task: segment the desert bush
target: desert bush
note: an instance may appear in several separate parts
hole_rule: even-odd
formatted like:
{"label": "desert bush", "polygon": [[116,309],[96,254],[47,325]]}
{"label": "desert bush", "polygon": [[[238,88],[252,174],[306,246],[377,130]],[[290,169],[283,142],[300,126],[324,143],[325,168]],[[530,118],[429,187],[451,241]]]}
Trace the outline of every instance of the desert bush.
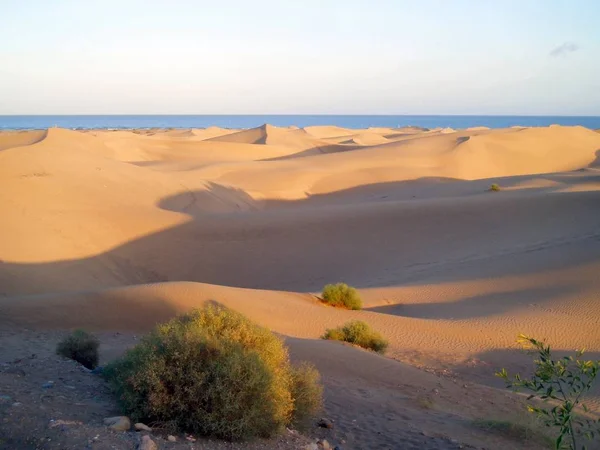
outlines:
{"label": "desert bush", "polygon": [[360,321],[351,321],[340,327],[333,329],[327,329],[322,339],[345,341],[379,353],[385,353],[389,343],[377,332],[364,322]]}
{"label": "desert bush", "polygon": [[489,191],[496,192],[500,191],[501,189],[499,185],[495,183],[494,183],[490,185]]}
{"label": "desert bush", "polygon": [[539,417],[547,427],[555,428],[557,433],[555,444],[555,449],[566,448],[573,450],[578,450],[587,448],[581,442],[580,438],[595,439],[600,436],[600,419],[593,420],[577,416],[577,408],[581,407],[587,413],[587,406],[581,401],[591,388],[600,368],[600,361],[586,360],[582,358],[584,351],[577,351],[575,356],[566,356],[555,360],[549,347],[543,342],[520,334],[518,341],[528,350],[538,356],[534,359],[535,371],[531,378],[524,378],[517,374],[511,378],[505,369],[495,374],[505,380],[507,387],[531,392],[527,400],[537,398],[547,402],[553,402],[553,407],[528,405],[528,411]]}
{"label": "desert bush", "polygon": [[322,400],[323,388],[320,382],[320,374],[313,365],[307,363],[303,363],[297,367],[293,367],[291,373],[292,377],[291,390],[293,401],[292,423],[296,426],[300,426],[305,425],[314,415],[318,411],[322,409]]}
{"label": "desert bush", "polygon": [[335,284],[329,284],[324,287],[322,294],[323,301],[329,305],[354,310],[360,310],[362,307],[362,301],[356,289],[344,283],[339,283]]}
{"label": "desert bush", "polygon": [[281,339],[268,330],[253,323],[242,315],[222,307],[210,305],[159,326],[123,357],[105,368],[104,373],[114,389],[123,408],[135,420],[175,423],[178,428],[184,431],[232,440],[273,436],[301,416],[314,414],[321,400],[321,392],[317,373],[308,367],[295,369],[290,365],[287,349]]}
{"label": "desert bush", "polygon": [[97,367],[99,358],[99,354],[98,350],[99,346],[99,339],[83,330],[78,329],[74,331],[57,344],[56,352],[57,354],[76,361],[89,369],[93,369]]}

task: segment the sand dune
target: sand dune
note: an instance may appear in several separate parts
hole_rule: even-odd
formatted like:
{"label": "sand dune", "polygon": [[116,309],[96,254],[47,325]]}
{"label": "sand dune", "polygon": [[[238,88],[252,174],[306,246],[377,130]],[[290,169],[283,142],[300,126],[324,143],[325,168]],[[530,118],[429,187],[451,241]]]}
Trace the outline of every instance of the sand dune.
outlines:
{"label": "sand dune", "polygon": [[[555,348],[566,350],[585,346],[596,356],[600,350],[600,281],[600,134],[581,127],[567,127],[451,130],[387,129],[348,130],[336,127],[279,128],[268,125],[248,130],[225,129],[78,132],[53,128],[45,132],[0,132],[0,328],[50,329],[83,326],[99,330],[144,331],[159,321],[207,301],[216,301],[240,311],[288,338],[293,353],[315,361],[325,376],[332,396],[328,407],[343,420],[344,411],[368,408],[372,417],[382,417],[381,403],[401,415],[409,412],[386,398],[406,399],[428,433],[441,427],[473,445],[489,444],[484,437],[467,429],[455,411],[462,408],[468,419],[494,411],[468,396],[451,381],[387,359],[318,339],[325,329],[360,317],[390,338],[389,357],[416,366],[452,371],[508,413],[516,400],[496,391],[495,367],[524,368],[528,359],[514,350],[514,338],[520,331],[550,340]],[[314,295],[324,284],[342,280],[358,287],[365,301],[364,311],[348,312],[323,306]],[[444,386],[435,414],[415,411],[416,393],[434,390],[439,382]],[[376,397],[369,401],[352,387],[351,379],[361,379]],[[488,192],[491,182],[500,184],[501,192]],[[597,392],[590,405],[600,407]],[[500,440],[489,448],[507,448]]]}
{"label": "sand dune", "polygon": [[39,142],[45,138],[47,133],[46,131],[20,131],[10,132],[0,132],[0,151],[11,148],[30,145]]}

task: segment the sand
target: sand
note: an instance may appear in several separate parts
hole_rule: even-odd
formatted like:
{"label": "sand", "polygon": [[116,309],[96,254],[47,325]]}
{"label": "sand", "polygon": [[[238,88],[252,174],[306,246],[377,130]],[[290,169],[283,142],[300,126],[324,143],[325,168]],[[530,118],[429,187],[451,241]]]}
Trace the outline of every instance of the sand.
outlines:
{"label": "sand", "polygon": [[[168,318],[211,300],[240,311],[285,337],[295,358],[312,360],[323,374],[326,388],[326,413],[340,423],[333,438],[346,441],[345,448],[452,448],[455,444],[491,448],[536,448],[536,442],[517,443],[472,427],[473,419],[519,418],[520,398],[505,391],[493,374],[496,369],[527,370],[529,357],[516,350],[515,337],[520,332],[547,339],[560,352],[585,347],[596,359],[600,353],[600,133],[580,127],[444,130],[370,128],[358,131],[336,127],[280,128],[268,125],[249,130],[208,129],[80,132],[53,128],[45,132],[2,132],[0,136],[0,327],[10,336],[14,353],[24,329],[48,333],[80,326],[103,332],[139,333]],[[324,330],[352,319],[363,319],[391,340],[386,358],[319,338]],[[325,283],[343,281],[358,287],[366,305],[363,311],[350,312],[322,306],[316,296]],[[595,391],[589,406],[600,412],[600,395]],[[501,185],[501,192],[489,192],[492,182]],[[124,339],[115,355],[129,343]]]}

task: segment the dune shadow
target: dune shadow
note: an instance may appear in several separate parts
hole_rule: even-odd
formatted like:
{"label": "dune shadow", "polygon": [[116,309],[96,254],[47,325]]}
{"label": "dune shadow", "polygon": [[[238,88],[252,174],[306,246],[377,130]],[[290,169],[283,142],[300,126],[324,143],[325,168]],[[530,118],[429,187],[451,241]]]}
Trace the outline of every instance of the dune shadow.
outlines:
{"label": "dune shadow", "polygon": [[372,146],[366,146],[355,144],[330,144],[328,145],[321,145],[308,148],[292,154],[270,158],[260,159],[258,161],[268,162],[269,161],[281,161],[323,154],[340,153],[361,149],[372,148]]}
{"label": "dune shadow", "polygon": [[59,294],[46,294],[12,297],[0,297],[0,325],[31,329],[64,329],[85,328],[93,331],[108,330],[148,331],[156,325],[177,315],[179,309],[163,297],[146,291],[141,296],[131,295],[126,292],[112,292],[99,290]]}
{"label": "dune shadow", "polygon": [[599,168],[600,166],[600,149],[596,151],[595,156],[595,160],[590,163],[588,167],[593,168]]}
{"label": "dune shadow", "polygon": [[[535,353],[530,352],[516,347],[488,350],[475,354],[466,361],[453,367],[452,370],[462,378],[500,389],[506,388],[504,381],[494,374],[505,368],[511,376],[518,374],[526,377],[533,376]],[[589,393],[589,397],[584,400],[595,414],[600,416],[600,383],[595,383]],[[552,342],[545,339],[545,336],[530,336],[539,340],[544,340],[551,348],[554,360],[567,356],[575,356],[576,349],[555,348]],[[581,359],[600,361],[600,352],[585,352]],[[583,348],[593,343],[581,342],[578,348]]]}
{"label": "dune shadow", "polygon": [[[488,194],[484,189],[490,181],[465,182],[464,187],[490,200],[415,202],[410,193],[411,186],[432,184],[430,178],[403,182],[373,184],[302,200],[256,200],[245,191],[216,183],[208,183],[206,191],[187,191],[164,198],[157,203],[159,208],[189,215],[189,221],[130,241],[93,256],[49,262],[4,262],[0,264],[0,297],[28,293],[71,291],[167,281],[193,281],[237,287],[308,292],[320,290],[325,284],[341,280],[360,288],[418,285],[525,275],[580,266],[598,262],[597,192],[564,192],[532,198],[520,195]],[[406,305],[381,312],[419,317],[461,317],[450,305],[426,306]],[[502,311],[503,306],[493,304],[500,296],[466,300],[467,309],[482,304],[493,311]],[[434,186],[439,189],[464,183],[453,179],[435,179]],[[345,196],[362,199],[362,204],[349,208]],[[311,207],[306,211],[286,206]],[[263,210],[260,214],[239,212]],[[529,292],[537,296],[543,290]]]}
{"label": "dune shadow", "polygon": [[29,146],[43,141],[48,136],[48,130],[22,130],[18,131],[0,132],[0,151],[2,151],[14,148]]}
{"label": "dune shadow", "polygon": [[464,298],[451,302],[443,302],[396,304],[365,308],[368,311],[405,317],[439,320],[462,320],[500,315],[516,310],[539,305],[550,302],[554,299],[576,292],[576,288],[572,286],[566,286],[558,287],[554,286],[550,288],[546,287],[532,288],[514,291],[498,292]]}

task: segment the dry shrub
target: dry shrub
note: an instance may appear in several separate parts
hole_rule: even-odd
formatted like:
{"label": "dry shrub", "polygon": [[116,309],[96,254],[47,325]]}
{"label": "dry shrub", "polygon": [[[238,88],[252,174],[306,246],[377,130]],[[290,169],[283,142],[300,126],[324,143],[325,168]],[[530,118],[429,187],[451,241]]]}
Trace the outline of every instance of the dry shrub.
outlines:
{"label": "dry shrub", "polygon": [[324,287],[322,294],[323,301],[332,306],[341,307],[352,310],[360,310],[362,307],[362,301],[356,289],[344,283],[338,283],[336,284],[329,284]]}
{"label": "dry shrub", "polygon": [[295,369],[290,365],[287,349],[281,340],[267,329],[255,324],[240,314],[220,306],[210,305],[160,325],[122,358],[108,366],[104,372],[117,394],[123,408],[135,420],[173,422],[183,431],[232,440],[274,436],[299,417],[316,413],[316,406],[320,405],[321,391],[317,376],[307,369]]}
{"label": "dry shrub", "polygon": [[380,353],[385,353],[388,346],[388,341],[383,338],[381,334],[372,329],[369,325],[361,321],[351,321],[340,327],[333,329],[328,329],[323,336],[323,339],[343,341]]}

